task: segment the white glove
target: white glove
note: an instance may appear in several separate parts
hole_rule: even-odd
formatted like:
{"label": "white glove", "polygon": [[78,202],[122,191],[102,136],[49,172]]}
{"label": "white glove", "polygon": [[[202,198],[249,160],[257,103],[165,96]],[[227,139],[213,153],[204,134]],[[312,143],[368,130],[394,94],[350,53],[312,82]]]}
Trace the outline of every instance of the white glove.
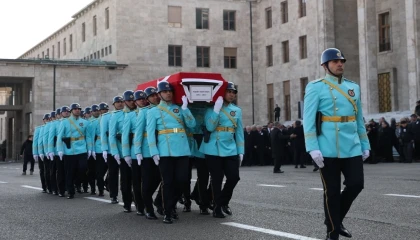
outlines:
{"label": "white glove", "polygon": [[89,159],[92,154],[92,151],[90,150],[88,151],[88,155],[87,159]]}
{"label": "white glove", "polygon": [[54,154],[55,153],[51,152],[48,154],[51,161],[52,160],[54,159]]}
{"label": "white glove", "polygon": [[92,154],[93,159],[94,158],[95,161],[96,159],[96,152],[93,151]]}
{"label": "white glove", "polygon": [[136,156],[138,163],[139,167],[141,164],[141,160],[142,162],[143,158],[142,154],[137,154]]}
{"label": "white glove", "polygon": [[154,154],[153,159],[157,167],[159,165],[159,161],[160,159],[159,155],[155,155]]}
{"label": "white glove", "polygon": [[132,158],[130,156],[126,156],[125,158],[124,156],[125,161],[130,168],[131,168],[132,162]]}
{"label": "white glove", "polygon": [[313,160],[318,166],[319,168],[323,168],[324,166],[324,159],[320,150],[312,150],[314,151],[310,151],[310,154]]}
{"label": "white glove", "polygon": [[38,155],[33,155],[33,157],[36,163],[37,161],[38,163]]}
{"label": "white glove", "polygon": [[239,166],[241,166],[243,159],[243,154],[239,154],[239,158],[240,162]]}
{"label": "white glove", "polygon": [[59,157],[62,162],[63,158],[63,152],[59,151],[61,152],[58,152]]}
{"label": "white glove", "polygon": [[362,158],[364,162],[367,158],[369,158],[370,154],[370,151],[368,150],[364,150],[362,154]]}
{"label": "white glove", "polygon": [[215,103],[214,108],[214,112],[218,114],[219,114],[220,111],[222,107],[223,103],[223,97],[219,96]]}
{"label": "white glove", "polygon": [[45,155],[41,154],[39,156],[43,162],[44,159],[44,156]]}
{"label": "white glove", "polygon": [[105,161],[106,162],[107,162],[107,158],[108,154],[107,151],[103,151],[103,153],[102,154]]}
{"label": "white glove", "polygon": [[184,94],[181,99],[182,99],[182,103],[183,103],[181,108],[184,110],[188,109],[187,108],[188,103],[188,99],[187,98]]}
{"label": "white glove", "polygon": [[121,163],[119,154],[115,154],[117,155],[114,155],[114,157],[118,164],[119,166]]}

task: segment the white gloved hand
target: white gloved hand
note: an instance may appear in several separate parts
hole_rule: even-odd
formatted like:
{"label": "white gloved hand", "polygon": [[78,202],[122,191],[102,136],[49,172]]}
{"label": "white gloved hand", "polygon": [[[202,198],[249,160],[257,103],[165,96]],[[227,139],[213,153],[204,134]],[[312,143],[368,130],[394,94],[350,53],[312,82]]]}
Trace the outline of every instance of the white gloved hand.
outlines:
{"label": "white gloved hand", "polygon": [[33,155],[33,157],[36,163],[37,161],[38,163],[38,157],[40,156],[36,155]]}
{"label": "white gloved hand", "polygon": [[114,155],[114,157],[118,164],[119,166],[121,163],[119,154],[115,154],[117,155]]}
{"label": "white gloved hand", "polygon": [[143,158],[142,154],[136,154],[137,162],[138,160],[138,165],[141,166],[141,162],[143,159]]}
{"label": "white gloved hand", "polygon": [[55,153],[52,152],[48,153],[50,160],[54,160],[54,154]]}
{"label": "white gloved hand", "polygon": [[218,114],[219,114],[220,111],[222,107],[223,103],[223,97],[219,96],[216,101],[214,107],[214,112]]}
{"label": "white gloved hand", "polygon": [[243,160],[243,156],[245,156],[243,154],[239,154],[240,166]]}
{"label": "white gloved hand", "polygon": [[44,160],[44,154],[40,154],[39,156],[42,161]]}
{"label": "white gloved hand", "polygon": [[107,151],[103,151],[103,153],[102,154],[105,161],[106,162],[107,162],[107,158],[108,154]]}
{"label": "white gloved hand", "polygon": [[154,154],[153,159],[157,167],[159,165],[159,161],[160,159],[159,155],[155,155]]}
{"label": "white gloved hand", "polygon": [[124,156],[124,159],[128,166],[131,168],[132,162],[132,158],[130,156],[126,156],[125,158]]}
{"label": "white gloved hand", "polygon": [[93,159],[94,158],[95,161],[96,159],[96,152],[93,151],[92,154]]}
{"label": "white gloved hand", "polygon": [[181,108],[184,110],[186,110],[188,105],[188,100],[186,96],[184,94],[181,99],[182,99],[182,104]]}
{"label": "white gloved hand", "polygon": [[92,153],[91,149],[90,151],[89,149],[87,159],[89,159]]}
{"label": "white gloved hand", "polygon": [[62,162],[63,158],[63,152],[59,151],[61,152],[58,152],[59,157]]}
{"label": "white gloved hand", "polygon": [[322,154],[320,150],[314,150],[309,152],[311,153],[310,154],[314,162],[317,164],[319,168],[323,168],[324,166],[324,159]]}
{"label": "white gloved hand", "polygon": [[367,158],[369,158],[370,154],[370,151],[368,150],[364,150],[362,154],[362,158],[364,162]]}

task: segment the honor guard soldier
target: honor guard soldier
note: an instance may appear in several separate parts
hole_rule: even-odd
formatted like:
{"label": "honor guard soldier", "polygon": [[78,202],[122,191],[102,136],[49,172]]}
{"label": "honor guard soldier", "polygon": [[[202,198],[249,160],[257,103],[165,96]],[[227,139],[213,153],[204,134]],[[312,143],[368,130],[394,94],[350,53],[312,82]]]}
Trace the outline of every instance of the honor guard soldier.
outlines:
{"label": "honor guard soldier", "polygon": [[132,91],[125,91],[123,95],[123,99],[125,106],[123,110],[119,110],[114,112],[111,117],[109,125],[109,141],[111,153],[114,157],[120,164],[120,182],[122,197],[124,204],[124,212],[128,213],[131,212],[132,194],[131,163],[132,163],[131,158],[120,160],[121,156],[123,156],[122,149],[122,136],[123,124],[125,116],[136,109],[136,106],[134,102],[134,95]]}
{"label": "honor guard soldier", "polygon": [[[100,126],[101,114],[100,105],[102,104],[102,108],[107,108],[102,103],[98,105],[95,104],[91,106],[92,112],[92,120],[90,126],[91,131],[91,135],[93,139],[93,146],[92,157],[90,157],[94,159],[94,166],[90,167],[96,171],[92,171],[93,176],[91,175],[90,181],[91,189],[95,189],[95,179],[98,189],[98,196],[103,197],[104,195],[104,178],[107,168],[106,162],[105,162],[101,153],[102,152],[101,145]],[[96,193],[91,191],[91,194],[93,195]]]}
{"label": "honor guard soldier", "polygon": [[[86,107],[85,110],[85,116],[87,111],[89,114],[90,118],[86,118],[86,120],[90,122],[88,131],[89,130],[90,131],[92,138],[92,151],[90,155],[88,152],[89,159],[88,157],[87,165],[88,169],[87,173],[87,177],[88,183],[90,187],[90,194],[92,195],[96,195],[96,185],[95,187],[96,181],[96,151],[95,147],[97,138],[96,138],[94,134],[95,132],[95,128],[99,125],[98,118],[100,115],[99,106],[95,104],[91,106],[93,107]],[[93,109],[95,106],[95,113],[93,113]]]}
{"label": "honor guard soldier", "polygon": [[[40,141],[41,131],[44,125],[40,125],[35,128],[35,132],[34,133],[32,149],[34,158],[38,163],[39,171],[40,178],[43,191],[41,192],[45,193],[47,192],[47,188],[45,180],[44,165],[43,158],[40,157],[41,154],[43,154],[42,151],[39,151],[39,143]],[[43,120],[45,124],[45,120],[46,116],[44,115]]]}
{"label": "honor guard soldier", "polygon": [[122,97],[117,96],[113,98],[113,105],[116,110],[111,113],[107,112],[109,108],[107,104],[102,104],[100,109],[102,114],[100,123],[101,145],[104,161],[108,163],[108,186],[110,194],[112,204],[118,204],[117,195],[118,197],[119,170],[120,158],[116,159],[112,156],[109,145],[109,125],[111,117],[115,111],[119,111],[124,108],[124,103]]}
{"label": "honor guard soldier", "polygon": [[51,194],[52,193],[50,179],[50,162],[48,158],[49,158],[47,150],[47,137],[44,135],[48,134],[48,130],[49,126],[48,124],[50,120],[50,114],[45,114],[43,119],[44,123],[43,127],[41,128],[40,133],[38,140],[38,150],[40,154],[40,158],[43,160],[44,170],[44,177],[47,189],[49,194]]}
{"label": "honor guard soldier", "polygon": [[80,114],[81,112],[80,104],[74,103],[70,106],[71,116],[61,122],[61,123],[58,135],[57,149],[60,160],[64,160],[64,162],[66,173],[66,179],[67,191],[69,195],[67,199],[73,199],[75,192],[74,184],[76,175],[79,177],[79,182],[82,183],[86,181],[86,176],[88,153],[92,151],[92,139],[91,134],[88,130],[89,126],[89,122],[81,118]]}
{"label": "honor guard soldier", "polygon": [[[158,93],[161,99],[160,104],[154,108],[150,109],[147,113],[147,138],[149,145],[151,154],[155,162],[159,167],[162,177],[163,185],[162,189],[163,193],[164,211],[164,223],[172,223],[174,219],[178,218],[175,208],[177,201],[175,194],[175,189],[181,189],[183,193],[188,191],[186,184],[188,181],[189,159],[188,158],[191,154],[189,147],[185,127],[194,128],[196,123],[194,118],[190,111],[187,107],[188,103],[186,96],[182,96],[182,108],[172,103],[173,97],[173,90],[168,82],[163,81],[158,84]],[[158,135],[156,136],[156,130]]]}
{"label": "honor guard soldier", "polygon": [[59,195],[58,191],[57,182],[57,177],[56,179],[57,173],[57,161],[59,161],[58,156],[56,156],[56,142],[59,124],[59,122],[56,117],[56,113],[57,112],[51,112],[50,117],[51,115],[51,121],[49,124],[50,126],[47,134],[47,150],[50,161],[50,178],[51,188],[54,195]]}
{"label": "honor guard soldier", "polygon": [[[368,158],[370,147],[364,124],[361,102],[361,94],[359,85],[343,77],[346,59],[340,50],[333,48],[329,48],[322,53],[321,64],[326,72],[325,77],[312,81],[306,86],[304,102],[304,128],[306,149],[310,154],[315,163],[319,166],[324,190],[324,200],[325,222],[327,229],[327,239],[338,239],[340,235],[351,238],[350,232],[344,228],[342,223],[353,202],[364,187],[363,161]],[[341,193],[341,174],[343,172],[345,188]]]}
{"label": "honor guard soldier", "polygon": [[[232,103],[236,99],[237,90],[232,82],[228,82],[228,85],[224,97],[219,97],[216,101],[213,109],[208,108],[205,117],[205,122],[206,128],[210,135],[209,137],[205,137],[200,149],[205,155],[206,161],[211,177],[211,181],[215,205],[213,212],[213,217],[220,218],[225,218],[223,212],[229,215],[232,215],[229,205],[234,189],[240,179],[239,172],[239,167],[243,158],[244,150],[244,133],[242,123],[242,113],[241,109]],[[222,182],[225,175],[227,178],[222,191]]]}
{"label": "honor guard soldier", "polygon": [[[60,158],[58,154],[57,147],[55,147],[55,151],[56,151],[55,155],[58,160],[56,164],[57,171],[57,175],[56,175],[59,197],[64,197],[65,195],[66,187],[65,180],[66,176],[65,172],[64,163]],[[62,121],[70,116],[70,109],[68,106],[64,106],[62,107],[61,108],[61,118],[58,122],[56,132],[57,136],[55,140],[55,146],[57,146],[58,142],[63,140],[59,139],[58,138],[58,133],[60,130]]]}
{"label": "honor guard soldier", "polygon": [[122,153],[126,162],[131,163],[132,183],[135,204],[137,211],[137,215],[144,216],[144,204],[142,196],[141,181],[142,181],[141,168],[141,157],[137,158],[135,151],[135,142],[139,148],[140,142],[134,138],[140,138],[135,133],[137,125],[137,118],[139,111],[139,109],[144,107],[147,105],[146,96],[143,91],[135,91],[134,94],[134,102],[137,107],[135,110],[128,113],[126,113],[123,124],[122,135]]}
{"label": "honor guard soldier", "polygon": [[[140,108],[137,117],[134,142],[134,152],[139,165],[141,164],[141,178],[142,184],[141,188],[143,201],[146,209],[146,218],[152,220],[156,220],[157,218],[154,212],[153,201],[153,195],[161,182],[161,176],[158,165],[153,160],[150,151],[147,139],[146,124],[147,126],[147,112],[158,105],[160,101],[160,99],[157,93],[157,89],[153,87],[149,87],[145,89],[144,94],[139,91],[135,93],[135,97],[139,105],[145,105],[149,103],[147,106]],[[158,212],[163,215],[161,191],[159,191],[155,199],[155,203],[158,208]]]}
{"label": "honor guard soldier", "polygon": [[92,113],[91,111],[91,107],[86,107],[84,110],[84,117],[86,120],[90,120],[92,115],[91,113]]}

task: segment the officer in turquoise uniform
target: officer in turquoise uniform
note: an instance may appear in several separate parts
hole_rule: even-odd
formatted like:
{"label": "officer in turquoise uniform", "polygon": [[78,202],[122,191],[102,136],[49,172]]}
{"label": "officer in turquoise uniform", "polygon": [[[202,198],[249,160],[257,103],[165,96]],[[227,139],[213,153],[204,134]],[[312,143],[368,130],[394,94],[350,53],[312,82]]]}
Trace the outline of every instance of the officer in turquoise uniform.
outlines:
{"label": "officer in turquoise uniform", "polygon": [[[189,147],[185,127],[192,128],[196,125],[195,119],[187,107],[188,101],[184,95],[182,98],[183,105],[180,107],[172,103],[173,97],[173,90],[168,82],[163,81],[158,84],[158,93],[161,99],[160,104],[154,108],[150,109],[147,113],[147,137],[152,157],[155,162],[159,167],[162,177],[163,185],[162,189],[163,193],[164,211],[164,223],[173,223],[173,218],[177,219],[178,216],[175,210],[175,205],[177,201],[175,194],[175,190],[178,186],[184,194],[189,194],[186,184],[188,182],[189,156],[192,154]],[[158,135],[155,135],[156,131]]]}
{"label": "officer in turquoise uniform", "polygon": [[[79,104],[73,103],[70,108],[71,116],[65,119],[61,122],[58,134],[57,149],[60,160],[64,160],[64,162],[66,173],[66,181],[67,191],[69,195],[68,199],[74,199],[75,190],[74,186],[76,180],[81,183],[86,182],[87,175],[86,177],[88,153],[92,151],[92,139],[91,134],[89,131],[89,122],[81,118],[81,108]],[[75,179],[77,175],[79,179]]]}
{"label": "officer in turquoise uniform", "polygon": [[94,159],[95,167],[94,165],[95,173],[95,177],[93,181],[97,180],[96,182],[98,189],[98,196],[103,197],[105,188],[104,183],[104,178],[107,168],[106,162],[104,160],[102,155],[101,142],[100,126],[101,116],[101,112],[100,107],[104,108],[103,103],[99,104],[99,105],[95,104],[91,106],[92,112],[91,131],[92,131],[91,135],[93,139],[93,145],[92,158]]}
{"label": "officer in turquoise uniform", "polygon": [[49,130],[47,134],[47,150],[50,161],[50,176],[51,188],[54,195],[59,195],[58,191],[56,174],[57,172],[57,161],[59,161],[58,157],[56,154],[56,142],[59,124],[59,119],[61,115],[61,110],[59,111],[51,112],[50,116],[51,116],[52,120],[50,124]]}
{"label": "officer in turquoise uniform", "polygon": [[[96,130],[96,128],[99,128],[99,123],[98,119],[100,115],[99,106],[95,104],[90,107],[85,108],[85,112],[89,110],[90,116],[90,118],[85,118],[90,122],[89,127],[89,129],[87,129],[91,132],[93,149],[87,162],[88,170],[87,174],[87,178],[90,188],[90,194],[92,195],[96,195],[96,163],[97,165],[96,156],[96,144],[99,144],[99,149],[100,147],[100,142],[97,141],[97,138],[95,134]],[[93,110],[95,107],[95,113]]]}
{"label": "officer in turquoise uniform", "polygon": [[[211,177],[211,181],[213,192],[215,206],[213,212],[213,217],[220,218],[225,218],[223,212],[231,216],[232,214],[229,203],[236,185],[240,179],[239,174],[239,167],[242,161],[244,152],[244,134],[242,122],[242,113],[241,109],[232,103],[236,99],[237,90],[232,82],[228,82],[228,85],[224,97],[219,97],[216,101],[213,109],[208,108],[205,117],[206,130],[210,132],[210,136],[208,142],[204,141],[199,149],[205,154],[206,161]],[[227,178],[222,191],[222,182],[225,175]]]}
{"label": "officer in turquoise uniform", "polygon": [[[340,235],[351,238],[350,232],[342,225],[343,220],[350,208],[352,203],[364,187],[363,161],[368,158],[370,147],[364,124],[361,102],[360,85],[343,77],[346,59],[340,50],[332,47],[324,51],[321,56],[321,64],[326,72],[325,77],[312,81],[306,86],[304,102],[304,126],[306,149],[320,169],[321,177],[324,188],[324,200],[325,222],[327,229],[327,239],[338,239]],[[341,194],[341,172],[345,178],[345,187]]]}
{"label": "officer in turquoise uniform", "polygon": [[52,188],[50,178],[50,166],[51,162],[48,155],[48,136],[50,125],[51,120],[51,116],[50,114],[46,114],[45,124],[44,125],[41,131],[41,134],[39,140],[40,141],[39,146],[39,151],[43,153],[42,157],[44,160],[44,170],[45,180],[47,188],[49,194],[52,194]]}
{"label": "officer in turquoise uniform", "polygon": [[[47,188],[45,180],[44,165],[43,157],[42,159],[40,156],[43,153],[39,151],[39,145],[42,128],[43,128],[44,124],[39,126],[38,126],[35,128],[33,140],[33,154],[35,161],[37,161],[38,162],[39,172],[42,188],[43,189],[42,192],[45,193],[47,192]],[[45,123],[46,116],[43,117],[43,122]]]}
{"label": "officer in turquoise uniform", "polygon": [[131,112],[136,110],[136,106],[134,102],[134,93],[131,91],[125,91],[123,95],[123,99],[125,106],[123,110],[119,110],[114,112],[111,117],[109,125],[109,141],[110,149],[111,153],[120,165],[120,182],[122,197],[124,204],[124,212],[128,213],[131,212],[132,194],[132,182],[131,165],[132,161],[131,158],[124,158],[121,160],[119,159],[123,156],[122,147],[122,138],[123,124],[125,116]]}
{"label": "officer in turquoise uniform", "polygon": [[115,96],[113,99],[113,105],[116,110],[110,113],[108,111],[109,107],[105,103],[100,109],[102,114],[100,123],[101,145],[102,153],[104,160],[108,165],[108,186],[112,204],[118,204],[117,196],[118,198],[119,169],[120,159],[115,159],[113,155],[112,155],[110,151],[109,134],[109,125],[111,117],[114,113],[119,111],[123,109],[124,105],[123,98],[120,96]]}
{"label": "officer in turquoise uniform", "polygon": [[[57,172],[57,184],[59,195],[59,197],[64,197],[65,195],[66,188],[65,179],[66,177],[64,163],[59,157],[58,152],[56,147],[55,149],[56,153],[55,156],[58,160],[56,164]],[[55,145],[57,146],[58,141],[63,141],[60,139],[58,139],[58,133],[60,130],[62,121],[70,116],[70,109],[68,106],[65,106],[61,107],[61,119],[58,120],[56,132],[57,136]]]}
{"label": "officer in turquoise uniform", "polygon": [[[145,99],[143,99],[143,94],[137,92],[138,96],[137,101],[142,101],[141,104],[145,101],[149,103],[147,106],[140,108],[137,116],[134,143],[134,153],[136,156],[138,164],[141,165],[142,196],[146,211],[146,218],[152,220],[156,220],[157,218],[154,212],[153,201],[153,195],[157,188],[158,188],[161,181],[161,177],[158,165],[154,162],[150,153],[147,137],[146,127],[147,123],[147,112],[158,105],[160,101],[160,99],[157,93],[157,89],[153,87],[149,87],[144,90]],[[161,191],[158,191],[155,202],[159,213],[163,215]]]}

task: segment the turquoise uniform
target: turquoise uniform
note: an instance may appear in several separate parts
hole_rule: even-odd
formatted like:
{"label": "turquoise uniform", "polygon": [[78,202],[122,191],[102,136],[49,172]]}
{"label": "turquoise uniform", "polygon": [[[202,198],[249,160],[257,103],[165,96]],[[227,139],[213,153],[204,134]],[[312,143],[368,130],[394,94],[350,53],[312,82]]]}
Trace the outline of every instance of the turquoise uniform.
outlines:
{"label": "turquoise uniform", "polygon": [[208,131],[211,132],[209,141],[207,143],[203,142],[200,147],[200,151],[207,155],[210,155],[223,157],[232,156],[240,154],[244,154],[244,134],[242,120],[242,112],[240,108],[230,103],[229,105],[223,106],[219,113],[214,112],[213,108],[208,108],[205,117],[205,124]]}
{"label": "turquoise uniform", "polygon": [[[85,120],[80,117],[77,120],[73,115],[65,119],[61,122],[58,134],[57,149],[58,152],[63,152],[64,155],[76,155],[86,153],[89,151],[92,151],[92,139],[91,132],[89,132],[89,121]],[[71,148],[67,148],[67,147],[62,140],[62,138],[67,138],[67,137],[71,138]]]}
{"label": "turquoise uniform", "polygon": [[48,147],[49,137],[48,139],[49,135],[49,132],[52,125],[52,122],[47,122],[49,123],[46,123],[44,127],[43,134],[42,139],[43,137],[43,147],[44,155],[48,156],[48,159],[49,157],[48,155],[49,151]]}
{"label": "turquoise uniform", "polygon": [[[312,81],[306,86],[304,102],[304,126],[306,149],[308,152],[319,149],[324,157],[335,158],[348,158],[357,156],[361,156],[364,150],[371,150],[364,123],[361,100],[361,94],[359,85],[352,81],[343,78],[340,85],[337,78],[327,74],[323,79],[319,79]],[[332,117],[343,117],[344,121],[323,121],[321,125],[321,134],[317,136],[316,129],[316,116],[317,112],[321,112],[323,116]],[[350,97],[355,104],[355,106],[347,99],[343,93]],[[342,93],[331,86],[327,84],[330,83],[337,88],[341,89]],[[323,82],[324,78],[328,83]]]}
{"label": "turquoise uniform", "polygon": [[134,153],[137,154],[142,154],[143,158],[150,158],[152,157],[150,153],[149,144],[148,144],[146,128],[147,122],[147,112],[154,107],[156,106],[154,105],[150,105],[139,109],[139,112],[137,116],[137,126],[135,130],[134,145]]}
{"label": "turquoise uniform", "polygon": [[122,137],[122,131],[124,118],[125,116],[129,111],[128,109],[124,108],[124,110],[120,110],[114,111],[109,122],[109,138],[110,152],[112,156],[118,155],[123,158],[122,151],[122,144],[121,140],[117,140],[117,135],[121,135]]}
{"label": "turquoise uniform", "polygon": [[109,151],[109,122],[112,114],[108,112],[101,115],[100,124],[100,131],[101,149],[103,151]]}
{"label": "turquoise uniform", "polygon": [[[194,128],[196,124],[195,120],[189,109],[184,110],[177,105],[173,104],[168,105],[162,100],[159,105],[151,109],[147,113],[147,138],[150,149],[151,156],[157,155],[165,157],[171,157],[190,156],[191,152],[189,146],[185,128]],[[156,144],[156,138],[155,131],[158,130],[158,138]]]}
{"label": "turquoise uniform", "polygon": [[61,120],[55,120],[50,123],[50,127],[48,132],[48,144],[47,142],[48,148],[48,153],[54,153],[54,155],[57,155],[58,153],[56,146],[57,142],[58,141],[54,142],[54,139],[57,140],[58,132]]}
{"label": "turquoise uniform", "polygon": [[194,137],[195,134],[199,134],[201,135],[203,134],[202,127],[205,127],[204,117],[206,112],[206,108],[190,108],[190,110],[194,117],[196,121],[196,126],[193,128],[187,128],[187,135],[191,152],[191,157],[203,158],[205,157],[204,153],[200,152],[198,144],[195,138]]}
{"label": "turquoise uniform", "polygon": [[40,133],[41,126],[37,126],[35,129],[33,139],[32,147],[33,155],[39,155],[38,146],[39,133]]}
{"label": "turquoise uniform", "polygon": [[[130,156],[133,160],[137,160],[135,152],[134,144],[135,130],[137,126],[137,117],[139,110],[140,109],[134,109],[136,110],[127,113],[124,118],[122,132],[122,151],[123,157]],[[130,137],[132,138],[132,142],[130,146]]]}
{"label": "turquoise uniform", "polygon": [[101,138],[100,125],[101,117],[97,117],[99,118],[93,118],[90,124],[90,129],[93,142],[93,152],[97,153],[101,153],[102,152],[101,145]]}
{"label": "turquoise uniform", "polygon": [[45,124],[38,127],[40,128],[39,131],[37,141],[38,154],[41,155],[46,155],[46,153],[44,153],[43,142],[43,137]]}

